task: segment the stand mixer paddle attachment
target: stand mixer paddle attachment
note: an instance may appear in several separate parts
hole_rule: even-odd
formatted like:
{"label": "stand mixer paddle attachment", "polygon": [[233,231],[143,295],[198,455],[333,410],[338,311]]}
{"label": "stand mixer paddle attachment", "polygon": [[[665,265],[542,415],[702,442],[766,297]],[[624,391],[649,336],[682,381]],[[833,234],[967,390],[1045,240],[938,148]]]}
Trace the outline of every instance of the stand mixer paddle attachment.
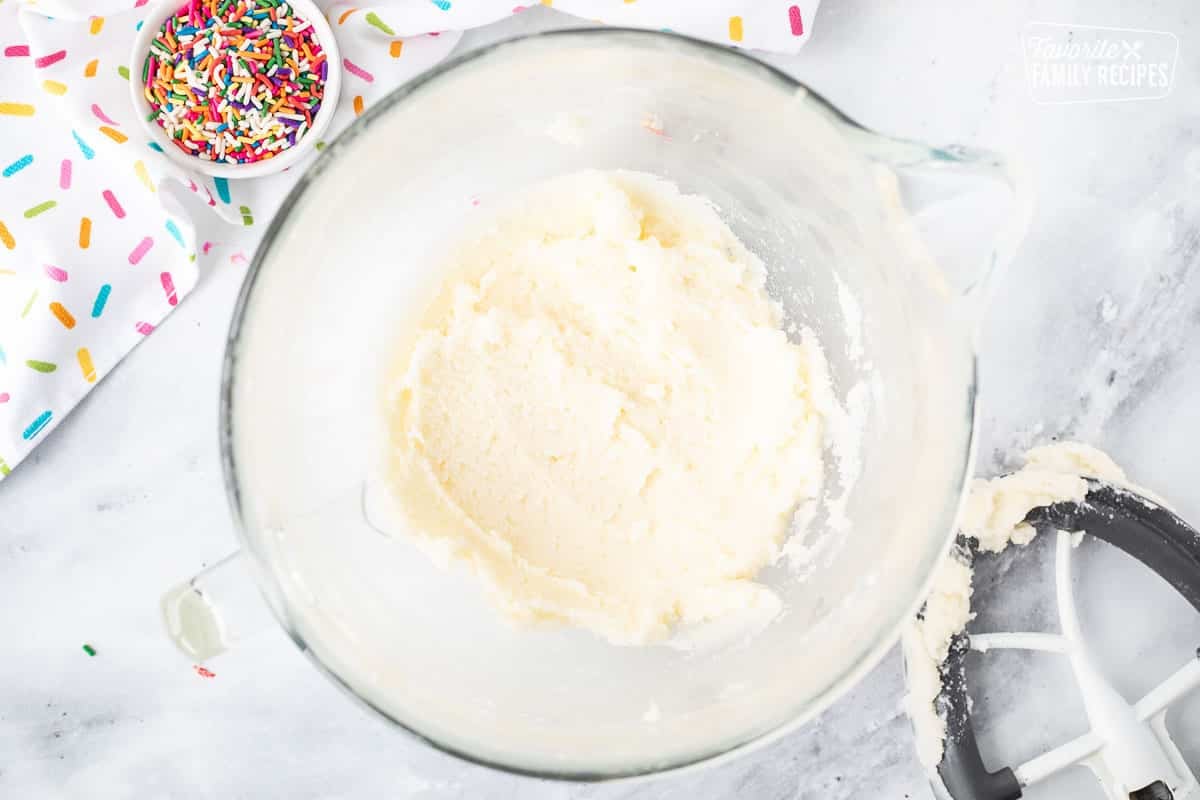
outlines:
{"label": "stand mixer paddle attachment", "polygon": [[[1061,633],[958,633],[941,668],[942,688],[935,705],[948,724],[943,756],[937,767],[935,790],[952,800],[1017,800],[1026,788],[1078,764],[1093,772],[1110,800],[1198,800],[1200,785],[1165,727],[1169,706],[1200,686],[1200,647],[1193,658],[1133,704],[1127,701],[1103,675],[1083,639],[1071,584],[1072,532],[1085,531],[1134,557],[1158,574],[1200,612],[1200,534],[1168,509],[1124,488],[1089,478],[1087,495],[1082,502],[1061,502],[1033,509],[1024,521],[1040,529],[1056,529],[1055,586]],[[1067,657],[1087,714],[1090,732],[1021,764],[992,771],[985,766],[972,725],[965,666],[967,653],[1003,649],[1039,651]]]}

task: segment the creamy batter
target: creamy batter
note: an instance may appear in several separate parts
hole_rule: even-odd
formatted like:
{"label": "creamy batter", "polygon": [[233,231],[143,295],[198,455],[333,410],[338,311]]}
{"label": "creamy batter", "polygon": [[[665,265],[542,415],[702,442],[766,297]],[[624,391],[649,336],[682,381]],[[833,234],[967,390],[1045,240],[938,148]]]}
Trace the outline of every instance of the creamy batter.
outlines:
{"label": "creamy batter", "polygon": [[589,171],[553,179],[527,192],[453,247],[439,289],[404,345],[389,400],[390,482],[408,528],[433,551],[447,552],[470,565],[501,610],[517,621],[552,620],[586,628],[616,643],[642,643],[663,638],[675,623],[699,622],[778,601],[754,576],[777,557],[797,510],[817,500],[823,477],[823,398],[831,398],[825,361],[811,334],[785,335],[779,310],[767,297],[763,264],[741,244],[708,203],[646,173]]}
{"label": "creamy batter", "polygon": [[[962,535],[977,538],[983,551],[1000,552],[1010,544],[1026,545],[1036,536],[1036,529],[1023,521],[1032,509],[1062,501],[1083,501],[1089,487],[1082,476],[1096,477],[1118,485],[1127,483],[1125,474],[1109,456],[1091,446],[1071,441],[1033,448],[1025,454],[1025,466],[1019,471],[989,480],[975,479],[958,524]],[[921,618],[913,621],[904,633],[903,640],[909,690],[907,705],[917,736],[916,748],[923,766],[934,769],[943,755],[946,723],[935,710],[935,701],[941,690],[940,664],[946,659],[954,636],[964,630],[972,618],[971,604],[973,569],[958,553],[952,552],[939,568]]]}

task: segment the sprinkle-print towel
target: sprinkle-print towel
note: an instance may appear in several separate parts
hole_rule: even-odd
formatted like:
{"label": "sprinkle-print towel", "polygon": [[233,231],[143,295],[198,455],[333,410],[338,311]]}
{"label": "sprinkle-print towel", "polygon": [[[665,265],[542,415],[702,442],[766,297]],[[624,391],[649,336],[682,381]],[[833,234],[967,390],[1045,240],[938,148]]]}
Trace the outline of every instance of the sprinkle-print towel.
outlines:
{"label": "sprinkle-print towel", "polygon": [[[208,249],[197,242],[191,213],[173,194],[172,183],[185,188],[232,225],[264,227],[306,163],[277,176],[241,181],[213,179],[175,167],[143,133],[128,97],[128,80],[141,68],[127,63],[134,36],[156,4],[141,0],[28,0],[0,4],[0,480],[21,461],[116,363],[159,324],[196,284]],[[321,3],[341,45],[344,76],[338,111],[328,136],[334,136],[386,92],[446,57],[465,30],[526,10],[527,0],[380,0],[363,8],[340,2]],[[671,30],[737,46],[792,53],[807,40],[819,0],[710,0],[680,3],[657,0],[542,0],[542,4],[583,18],[612,24]]]}

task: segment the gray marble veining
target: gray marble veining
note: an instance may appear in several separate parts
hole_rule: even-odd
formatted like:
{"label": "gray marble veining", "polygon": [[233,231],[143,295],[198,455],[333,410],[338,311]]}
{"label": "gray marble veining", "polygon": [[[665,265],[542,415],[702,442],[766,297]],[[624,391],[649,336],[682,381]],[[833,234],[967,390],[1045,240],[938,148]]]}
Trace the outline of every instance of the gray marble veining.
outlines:
{"label": "gray marble veining", "polygon": [[[753,754],[715,768],[647,781],[590,786],[533,781],[466,765],[392,734],[384,724],[346,701],[277,633],[263,634],[213,664],[216,678],[200,679],[161,634],[156,600],[163,589],[235,548],[220,479],[216,438],[216,391],[224,332],[243,267],[227,263],[214,270],[161,329],[120,365],[0,489],[0,797],[300,798],[368,797],[653,800],[742,797],[814,800],[927,798],[930,792],[913,756],[909,726],[901,712],[902,670],[895,652],[821,719]],[[1185,517],[1200,521],[1194,453],[1200,444],[1200,161],[1200,8],[1186,0],[1136,6],[1109,0],[954,5],[843,0],[820,9],[812,42],[798,57],[771,59],[876,129],[931,142],[964,142],[1020,154],[1035,175],[1039,206],[1029,238],[1011,268],[998,279],[981,338],[981,472],[998,472],[1024,445],[1056,436],[1078,436],[1108,449],[1140,481],[1170,498]],[[1175,33],[1183,43],[1173,92],[1163,101],[1044,107],[1029,100],[1021,59],[1020,32],[1032,20],[1158,29]],[[1081,593],[1122,688],[1136,694],[1200,643],[1200,621],[1136,566],[1098,546],[1082,548]],[[1060,669],[1016,656],[985,665],[976,698],[984,746],[999,758],[1027,758],[1076,723]],[[1053,606],[1037,587],[1047,573],[1047,541],[980,566],[981,626],[1050,626]],[[463,48],[525,30],[565,24],[565,18],[537,9],[464,38]],[[1192,698],[1173,717],[1182,747],[1195,768],[1200,766],[1200,699]],[[1097,797],[1085,776],[1075,774],[1030,792],[1034,799]],[[210,220],[201,237],[249,250],[250,241]],[[97,644],[95,659],[80,652],[84,640]]]}

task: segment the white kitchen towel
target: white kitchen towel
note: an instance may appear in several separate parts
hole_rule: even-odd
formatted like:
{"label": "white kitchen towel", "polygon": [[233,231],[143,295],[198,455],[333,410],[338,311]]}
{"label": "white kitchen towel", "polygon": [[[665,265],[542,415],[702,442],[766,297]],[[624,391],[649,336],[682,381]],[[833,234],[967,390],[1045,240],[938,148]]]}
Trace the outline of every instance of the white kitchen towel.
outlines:
{"label": "white kitchen towel", "polygon": [[[161,322],[197,283],[209,246],[197,242],[191,213],[163,188],[176,181],[231,224],[263,228],[309,160],[279,175],[253,180],[216,180],[178,168],[142,132],[129,99],[128,82],[141,68],[128,63],[133,38],[154,5],[145,0],[29,0],[0,4],[0,480],[25,457],[110,369]],[[465,29],[487,24],[527,8],[510,0],[382,0],[364,8],[337,1],[322,3],[343,55],[343,86],[330,138],[393,88],[447,57]],[[819,0],[694,0],[541,0],[543,4],[579,17],[610,24],[671,30],[731,45],[792,53],[808,39]]]}

